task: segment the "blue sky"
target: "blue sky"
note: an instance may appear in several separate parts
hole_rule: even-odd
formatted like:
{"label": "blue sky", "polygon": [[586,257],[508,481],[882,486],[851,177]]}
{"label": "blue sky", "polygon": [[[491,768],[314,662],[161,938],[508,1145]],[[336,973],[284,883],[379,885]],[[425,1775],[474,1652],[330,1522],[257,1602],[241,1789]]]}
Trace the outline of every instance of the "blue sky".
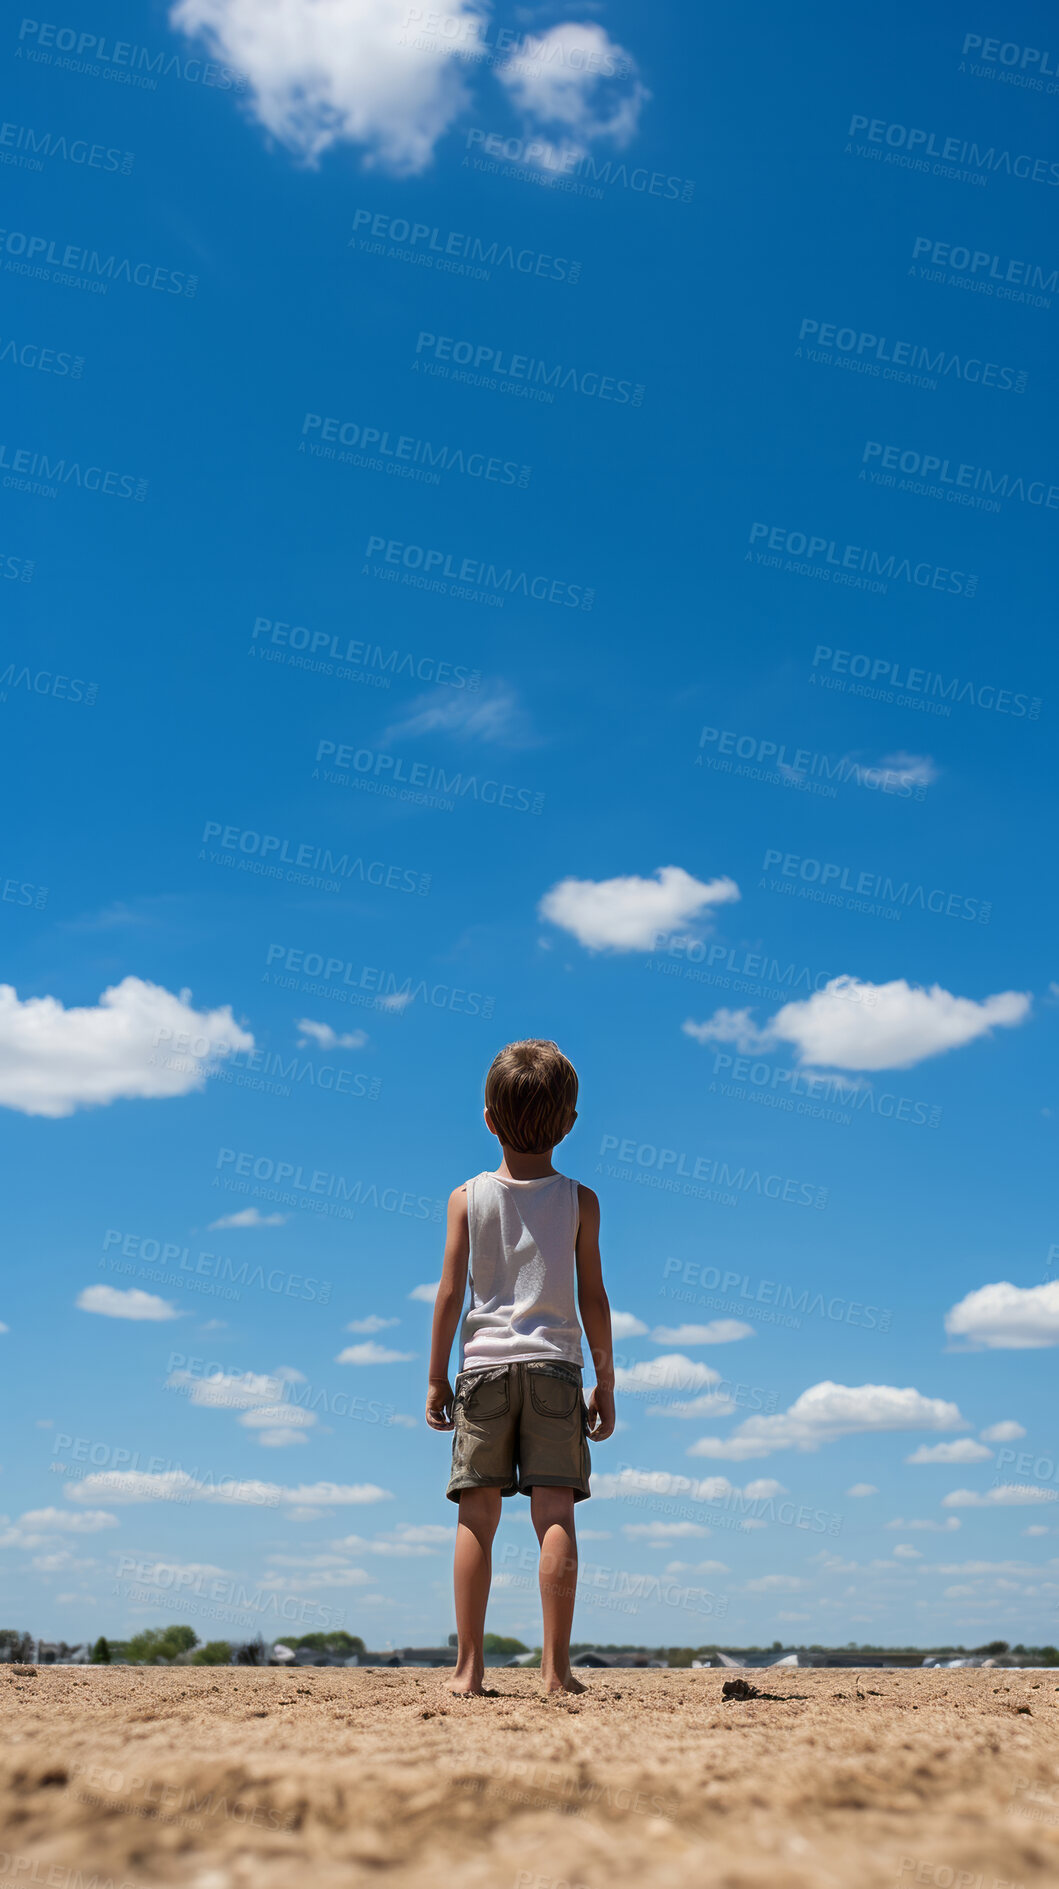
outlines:
{"label": "blue sky", "polygon": [[[434,1641],[451,1630],[447,1445],[421,1422],[430,1311],[448,1190],[495,1159],[479,1118],[483,1072],[503,1041],[553,1035],[581,1072],[581,1117],[558,1162],[599,1191],[623,1391],[584,1524],[580,1637],[642,1642],[1057,1640],[1059,1450],[1048,1396],[1059,1329],[1052,1149],[1056,970],[1049,921],[1056,681],[1047,536],[1059,499],[1053,406],[1059,94],[1044,9],[930,22],[904,4],[879,25],[826,4],[807,27],[776,6],[714,18],[624,7],[418,10],[399,0],[273,0],[255,34],[238,0],[190,0],[146,11],[135,42],[116,6],[6,28],[2,558],[7,799],[0,1024],[9,1191],[2,1549],[11,1623],[73,1640],[182,1617],[206,1638],[342,1624],[374,1644]],[[538,1637],[526,1504],[505,1505],[492,1625]]]}

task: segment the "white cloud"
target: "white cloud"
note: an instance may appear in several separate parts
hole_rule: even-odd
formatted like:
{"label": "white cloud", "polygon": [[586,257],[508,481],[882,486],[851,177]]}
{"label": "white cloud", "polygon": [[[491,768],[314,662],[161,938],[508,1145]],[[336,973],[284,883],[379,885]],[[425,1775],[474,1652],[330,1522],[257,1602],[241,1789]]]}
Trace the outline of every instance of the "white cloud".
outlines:
{"label": "white cloud", "polygon": [[906,1463],[911,1465],[972,1463],[992,1459],[994,1452],[971,1438],[964,1437],[951,1441],[930,1445],[921,1445],[910,1455],[905,1458]]}
{"label": "white cloud", "polygon": [[272,1507],[295,1505],[302,1509],[369,1504],[392,1498],[393,1493],[373,1484],[344,1485],[327,1482],[289,1487],[253,1479],[200,1482],[183,1470],[161,1472],[101,1471],[65,1488],[66,1495],[77,1504],[102,1496],[118,1506],[155,1501],[197,1502],[227,1506]]}
{"label": "white cloud", "polygon": [[656,1521],[649,1523],[624,1525],[622,1533],[631,1540],[659,1541],[706,1536],[710,1532],[706,1526],[689,1522],[679,1522],[665,1523]]}
{"label": "white cloud", "polygon": [[895,1518],[884,1525],[887,1530],[902,1532],[916,1531],[929,1532],[950,1532],[963,1526],[957,1517],[950,1516],[943,1521],[931,1519],[913,1519]]}
{"label": "white cloud", "polygon": [[868,1483],[861,1482],[853,1485],[844,1492],[848,1498],[865,1498],[879,1493],[878,1488]]}
{"label": "white cloud", "polygon": [[700,1042],[733,1042],[747,1054],[787,1043],[795,1048],[799,1064],[859,1071],[908,1068],[930,1057],[965,1045],[999,1027],[1011,1027],[1024,1021],[1032,1005],[1029,994],[1008,991],[979,1001],[955,996],[936,984],[927,989],[900,979],[879,986],[842,974],[807,999],[786,1004],[759,1030],[749,1010],[720,1010],[706,1023],[685,1022],[683,1031]]}
{"label": "white cloud", "polygon": [[[437,143],[470,100],[460,61],[448,57],[445,42],[417,46],[415,32],[403,32],[410,12],[405,0],[177,0],[169,15],[172,27],[204,40],[214,58],[248,77],[249,101],[258,119],[277,140],[312,165],[326,149],[341,142],[363,146],[365,163],[408,176],[424,170],[431,163]],[[480,9],[466,0],[446,0],[445,14],[472,36]]]}
{"label": "white cloud", "polygon": [[941,770],[931,756],[920,756],[900,750],[882,757],[880,765],[895,774],[900,782],[912,786],[931,786],[940,776]]}
{"label": "white cloud", "polygon": [[337,1356],[335,1362],[357,1366],[381,1365],[412,1360],[416,1354],[396,1350],[382,1346],[370,1339],[358,1345],[344,1348]]}
{"label": "white cloud", "polygon": [[96,1533],[120,1525],[117,1517],[102,1509],[90,1509],[79,1512],[62,1510],[52,1507],[28,1511],[12,1522],[0,1516],[0,1547],[12,1547],[32,1549],[44,1546],[57,1535],[70,1534],[84,1535]]}
{"label": "white cloud", "polygon": [[373,1334],[401,1323],[397,1317],[386,1318],[373,1314],[362,1319],[350,1321],[345,1327],[347,1331],[366,1335]]}
{"label": "white cloud", "polygon": [[1028,1484],[1006,1484],[992,1486],[985,1493],[961,1489],[953,1491],[944,1497],[942,1507],[990,1507],[1024,1506],[1059,1501],[1059,1490]]}
{"label": "white cloud", "polygon": [[740,898],[738,886],[728,877],[702,883],[678,866],[658,867],[653,879],[630,876],[597,882],[567,878],[554,885],[539,902],[539,915],[572,935],[589,950],[651,951],[659,933],[669,933],[705,915],[711,906]]}
{"label": "white cloud", "polygon": [[900,1388],[883,1385],[844,1386],[826,1380],[806,1390],[785,1413],[747,1418],[726,1441],[715,1437],[703,1437],[690,1447],[688,1454],[739,1461],[790,1448],[813,1452],[823,1444],[849,1434],[922,1429],[941,1430],[967,1427],[956,1405],[926,1397],[912,1387]]}
{"label": "white cloud", "polygon": [[618,1367],[615,1371],[615,1390],[632,1393],[692,1390],[714,1385],[720,1381],[720,1374],[710,1366],[694,1361],[678,1352],[638,1362],[630,1367]]}
{"label": "white cloud", "polygon": [[671,1573],[690,1572],[704,1574],[726,1573],[730,1571],[728,1565],[716,1560],[704,1560],[694,1564],[682,1561],[674,1561],[667,1564],[664,1572]]}
{"label": "white cloud", "polygon": [[642,106],[650,95],[636,76],[633,61],[599,23],[567,22],[549,28],[528,53],[516,50],[496,74],[508,90],[516,107],[537,123],[557,126],[579,140],[608,138],[621,148],[635,135]]}
{"label": "white cloud", "polygon": [[1025,1437],[1027,1433],[1024,1427],[1015,1420],[1002,1420],[982,1430],[980,1434],[983,1441],[989,1443],[1008,1443]]}
{"label": "white cloud", "polygon": [[191,1403],[199,1407],[243,1411],[276,1403],[282,1398],[285,1382],[299,1380],[301,1374],[282,1368],[271,1374],[250,1372],[236,1373],[213,1372],[203,1379],[183,1370],[172,1371],[166,1381],[166,1388],[186,1393]]}
{"label": "white cloud", "polygon": [[428,1303],[432,1305],[435,1301],[440,1284],[440,1279],[431,1283],[425,1283],[415,1286],[407,1296],[411,1300]]}
{"label": "white cloud", "polygon": [[315,1413],[301,1407],[285,1403],[274,1405],[260,1405],[246,1411],[238,1418],[239,1425],[265,1432],[258,1440],[269,1447],[279,1447],[307,1440],[299,1433],[316,1425],[317,1419]]}
{"label": "white cloud", "polygon": [[78,1309],[112,1318],[140,1321],[162,1322],[185,1316],[174,1306],[160,1297],[137,1288],[122,1289],[102,1284],[87,1287],[81,1291],[75,1302]]}
{"label": "white cloud", "polygon": [[896,1544],[893,1550],[893,1556],[907,1560],[922,1559],[922,1552],[909,1544]]}
{"label": "white cloud", "polygon": [[449,735],[512,747],[532,746],[535,740],[526,714],[514,690],[505,683],[494,683],[480,690],[445,690],[423,695],[412,702],[405,716],[384,730],[378,744],[386,748],[392,741],[434,734]]}
{"label": "white cloud", "polygon": [[1035,1537],[1046,1536],[1051,1532],[1047,1526],[1039,1524],[1033,1524],[1025,1528],[1022,1532],[1026,1537]]}
{"label": "white cloud", "polygon": [[[591,1480],[591,1494],[600,1499],[622,1499],[647,1495],[666,1497],[681,1496],[704,1504],[725,1502],[730,1499],[757,1500],[784,1493],[783,1485],[771,1479],[758,1479],[739,1489],[723,1476],[695,1479],[668,1471],[640,1470],[627,1466],[615,1473],[594,1473]],[[768,1526],[764,1520],[741,1521],[740,1527],[747,1529]],[[639,1524],[634,1526],[655,1529],[669,1524]]]}
{"label": "white cloud", "polygon": [[1033,1287],[1020,1288],[1007,1281],[988,1284],[970,1293],[945,1315],[945,1329],[949,1336],[967,1338],[972,1344],[992,1348],[1027,1349],[1059,1345],[1059,1279]]}
{"label": "white cloud", "polygon": [[393,1530],[389,1532],[389,1539],[401,1543],[434,1546],[450,1546],[454,1540],[456,1532],[455,1527],[434,1523],[415,1524],[407,1523],[398,1523]]}
{"label": "white cloud", "polygon": [[338,1034],[329,1024],[300,1018],[296,1023],[296,1028],[303,1033],[298,1040],[297,1047],[307,1047],[310,1041],[326,1050],[341,1049],[355,1050],[363,1047],[369,1042],[367,1031],[361,1030]]}
{"label": "white cloud", "polygon": [[256,1207],[250,1207],[220,1218],[209,1224],[209,1230],[215,1230],[239,1228],[264,1228],[284,1225],[289,1216],[277,1213],[263,1215]]}
{"label": "white cloud", "polygon": [[749,1324],[733,1319],[719,1319],[702,1325],[686,1324],[677,1327],[657,1326],[651,1334],[652,1342],[691,1345],[721,1344],[734,1342],[757,1335]]}
{"label": "white cloud", "polygon": [[794,1592],[802,1590],[806,1585],[805,1581],[797,1577],[773,1573],[751,1579],[745,1585],[745,1591],[751,1593]]}
{"label": "white cloud", "polygon": [[720,1419],[734,1414],[737,1408],[735,1401],[724,1392],[709,1391],[693,1399],[666,1404],[650,1405],[644,1414],[649,1418],[665,1417],[687,1420]]}
{"label": "white cloud", "polygon": [[633,1314],[612,1309],[611,1316],[612,1337],[617,1340],[625,1340],[633,1337],[645,1335],[648,1330],[647,1325]]}
{"label": "white cloud", "polygon": [[315,1572],[304,1571],[294,1576],[277,1574],[264,1575],[259,1586],[269,1591],[339,1589],[369,1585],[374,1578],[362,1569],[355,1567],[321,1569]]}
{"label": "white cloud", "polygon": [[94,1558],[77,1558],[67,1548],[33,1557],[31,1563],[33,1570],[47,1574],[62,1572],[81,1571],[98,1565]]}
{"label": "white cloud", "polygon": [[[206,1013],[192,1009],[189,990],[176,995],[161,987],[132,976],[103,992],[96,1007],[68,1008],[49,995],[20,1002],[13,986],[0,985],[0,1105],[28,1114],[60,1119],[82,1107],[107,1105],[120,1098],[156,1099],[180,1096],[204,1088],[212,1068],[234,1050],[253,1050],[254,1037],[235,1023],[229,1006]],[[202,1056],[172,1054],[172,1045],[184,1035],[208,1046]]]}
{"label": "white cloud", "polygon": [[9,1333],[10,1328],[4,1323],[0,1321],[0,1335]]}

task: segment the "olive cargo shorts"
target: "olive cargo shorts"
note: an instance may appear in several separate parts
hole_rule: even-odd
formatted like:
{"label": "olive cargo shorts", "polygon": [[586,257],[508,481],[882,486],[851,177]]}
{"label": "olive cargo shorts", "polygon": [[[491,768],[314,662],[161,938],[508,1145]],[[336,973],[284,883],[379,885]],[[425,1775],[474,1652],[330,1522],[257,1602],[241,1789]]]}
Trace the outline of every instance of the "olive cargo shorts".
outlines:
{"label": "olive cargo shorts", "polygon": [[455,1387],[452,1471],[447,1490],[448,1499],[458,1502],[461,1491],[496,1486],[504,1496],[529,1493],[534,1486],[571,1487],[577,1501],[589,1497],[590,1455],[586,1436],[588,1415],[581,1388],[582,1376],[579,1367],[562,1361],[523,1361],[459,1373]]}

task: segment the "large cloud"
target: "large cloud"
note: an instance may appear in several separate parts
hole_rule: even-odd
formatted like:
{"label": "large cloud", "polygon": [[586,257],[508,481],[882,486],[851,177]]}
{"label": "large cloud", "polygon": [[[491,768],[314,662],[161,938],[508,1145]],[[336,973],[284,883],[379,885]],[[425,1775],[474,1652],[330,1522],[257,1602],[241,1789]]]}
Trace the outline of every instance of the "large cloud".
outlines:
{"label": "large cloud", "polygon": [[703,1437],[690,1447],[688,1454],[738,1461],[764,1456],[782,1449],[814,1451],[823,1444],[850,1434],[912,1430],[954,1430],[968,1427],[955,1404],[925,1396],[913,1388],[870,1384],[852,1388],[824,1380],[804,1391],[786,1412],[748,1418],[726,1439]]}
{"label": "large cloud", "polygon": [[[406,0],[177,0],[169,15],[174,28],[204,39],[215,58],[246,75],[256,117],[280,142],[312,164],[331,146],[344,141],[362,146],[367,165],[380,165],[402,176],[420,172],[430,164],[436,144],[470,100],[459,60],[449,57],[445,39],[422,39],[407,27],[410,10]],[[481,9],[465,0],[446,0],[445,16],[473,47]]]}
{"label": "large cloud", "polygon": [[800,1065],[862,1071],[904,1068],[968,1043],[1000,1026],[1011,1027],[1024,1021],[1032,1004],[1028,994],[1009,991],[979,1001],[954,995],[935,985],[926,990],[900,979],[879,986],[845,975],[834,978],[807,999],[786,1004],[760,1029],[754,1023],[750,1011],[722,1009],[704,1023],[685,1022],[683,1031],[700,1042],[734,1042],[742,1053],[754,1053],[786,1042],[794,1047]]}
{"label": "large cloud", "polygon": [[[212,1068],[232,1051],[253,1050],[255,1038],[235,1022],[229,1006],[206,1013],[191,1008],[189,990],[176,995],[161,987],[131,976],[103,992],[97,1006],[67,1009],[53,997],[30,998],[21,1003],[13,986],[0,986],[0,1105],[32,1115],[64,1118],[80,1107],[106,1105],[120,1098],[168,1098],[203,1089]],[[186,1036],[195,1053],[179,1054],[176,1047]]]}
{"label": "large cloud", "polygon": [[699,919],[711,906],[740,899],[739,888],[729,877],[701,882],[678,866],[659,867],[651,879],[632,875],[598,882],[569,877],[556,884],[541,899],[538,909],[541,916],[574,936],[585,947],[592,950],[637,951],[654,949],[658,934],[668,934]]}
{"label": "large cloud", "polygon": [[498,77],[510,92],[513,102],[531,119],[543,125],[554,125],[578,139],[606,138],[623,147],[635,133],[643,103],[650,96],[637,77],[630,56],[597,24],[565,22],[549,29],[527,49],[518,49],[499,70]]}
{"label": "large cloud", "polygon": [[970,1293],[945,1315],[945,1329],[950,1336],[964,1338],[975,1344],[990,1348],[1016,1349],[1043,1348],[1059,1344],[1059,1279],[1033,1287],[1020,1288],[1007,1281],[988,1284]]}

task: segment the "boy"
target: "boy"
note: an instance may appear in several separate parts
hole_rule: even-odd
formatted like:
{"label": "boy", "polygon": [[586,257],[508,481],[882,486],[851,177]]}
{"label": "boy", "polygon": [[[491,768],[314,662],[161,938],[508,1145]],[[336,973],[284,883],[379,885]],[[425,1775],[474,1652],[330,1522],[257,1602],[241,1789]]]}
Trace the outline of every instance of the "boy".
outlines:
{"label": "boy", "polygon": [[[571,1064],[551,1041],[529,1040],[508,1045],[495,1059],[485,1081],[485,1125],[502,1145],[501,1165],[456,1189],[450,1197],[443,1271],[435,1306],[426,1417],[430,1428],[455,1431],[448,1497],[460,1505],[453,1577],[459,1643],[454,1692],[482,1694],[484,1625],[491,1574],[491,1547],[505,1495],[528,1494],[540,1551],[539,1578],[543,1612],[542,1685],[549,1692],[585,1690],[571,1674],[569,1648],[577,1574],[573,1505],[589,1495],[590,1460],[586,1437],[603,1442],[615,1426],[610,1308],[602,1280],[598,1199],[591,1190],[556,1172],[550,1157],[576,1121],[577,1077]],[[447,1374],[470,1267],[471,1298],[461,1330],[461,1361],[454,1394]],[[578,1307],[595,1368],[596,1384],[586,1407],[581,1393],[581,1328]]]}

